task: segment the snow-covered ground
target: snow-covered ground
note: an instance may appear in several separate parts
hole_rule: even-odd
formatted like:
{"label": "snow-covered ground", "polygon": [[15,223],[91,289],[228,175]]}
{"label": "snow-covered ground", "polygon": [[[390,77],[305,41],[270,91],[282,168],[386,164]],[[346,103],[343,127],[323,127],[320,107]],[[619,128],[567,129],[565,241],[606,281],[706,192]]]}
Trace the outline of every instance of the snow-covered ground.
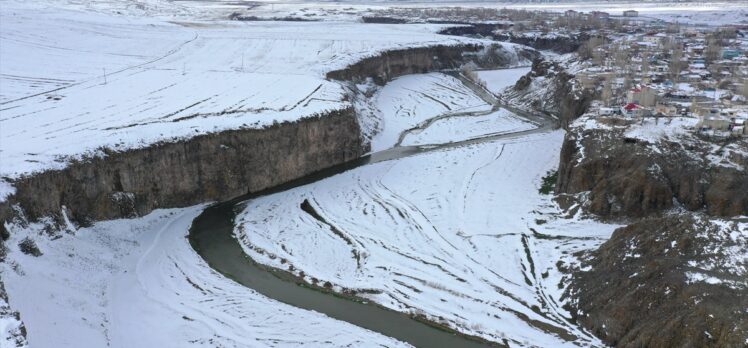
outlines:
{"label": "snow-covered ground", "polygon": [[499,94],[506,88],[514,85],[519,78],[527,74],[532,69],[529,67],[519,67],[521,68],[516,68],[496,70],[491,70],[477,71],[478,78],[484,82],[485,82],[485,87],[494,94]]}
{"label": "snow-covered ground", "polygon": [[402,159],[369,165],[305,186],[250,201],[237,220],[237,233],[249,255],[262,263],[286,269],[290,263],[310,280],[329,281],[338,288],[367,289],[367,297],[391,309],[426,315],[434,320],[447,323],[458,330],[497,341],[505,339],[516,344],[550,346],[600,343],[565,320],[568,315],[561,308],[559,284],[562,276],[556,268],[556,262],[566,259],[574,251],[594,247],[609,237],[615,227],[588,220],[559,218],[560,213],[553,202],[538,193],[541,176],[556,165],[563,133],[559,130],[516,138],[430,152]]}
{"label": "snow-covered ground", "polygon": [[369,106],[372,110],[371,117],[377,119],[377,133],[371,141],[372,151],[378,151],[390,148],[397,144],[400,134],[404,131],[412,128],[427,120],[441,115],[491,110],[492,106],[477,96],[458,79],[441,73],[432,73],[419,75],[409,75],[398,78],[388,83],[378,91],[371,99]]}
{"label": "snow-covered ground", "polygon": [[437,44],[453,44],[472,40],[433,34],[441,26],[423,25],[364,25],[357,23],[242,22],[217,21],[207,22],[170,22],[152,18],[135,18],[42,7],[7,1],[0,9],[3,34],[0,38],[0,89],[1,93],[0,136],[0,176],[12,177],[66,165],[70,159],[88,155],[102,155],[101,147],[121,150],[228,129],[263,127],[272,123],[295,120],[322,112],[351,106],[340,83],[324,79],[325,73],[388,49]]}
{"label": "snow-covered ground", "polygon": [[[272,18],[291,17],[312,20],[357,21],[363,16],[377,16],[387,12],[380,11],[396,8],[447,8],[451,7],[474,8],[478,7],[497,9],[505,8],[538,11],[563,12],[570,9],[583,12],[604,11],[614,16],[621,16],[624,10],[638,10],[642,20],[661,19],[667,21],[677,21],[681,23],[715,25],[735,24],[748,22],[748,2],[744,0],[724,1],[706,1],[692,2],[662,1],[640,2],[629,1],[547,2],[490,2],[483,0],[469,1],[432,1],[426,6],[422,0],[404,1],[389,0],[375,1],[368,0],[330,1],[293,1],[265,0],[253,1],[250,6],[241,6],[235,1],[230,0],[220,1],[190,1],[175,1],[180,7],[171,12],[183,14],[194,12],[207,12],[203,16],[217,16],[227,12],[238,12],[244,15],[262,18]],[[152,9],[148,11],[139,10],[139,13],[153,13],[159,6],[153,5],[159,1],[150,1]],[[56,0],[72,2],[75,0]]]}
{"label": "snow-covered ground", "polygon": [[402,146],[417,145],[427,145],[442,144],[474,139],[492,135],[512,133],[536,128],[536,125],[518,117],[511,112],[505,109],[501,109],[486,115],[478,116],[458,116],[442,118],[434,122],[424,129],[408,132],[401,143]]}
{"label": "snow-covered ground", "polygon": [[[46,235],[43,223],[32,224],[26,228],[11,224],[11,239],[6,243],[10,248],[7,261],[0,265],[12,308],[19,311],[28,331],[28,340],[31,347],[245,347],[272,346],[404,346],[400,342],[317,313],[299,309],[267,298],[218,274],[210,268],[192,248],[186,237],[190,225],[204,205],[181,209],[159,210],[139,219],[98,222],[93,227]],[[21,253],[16,245],[27,236],[35,240],[43,256],[35,257]]]}

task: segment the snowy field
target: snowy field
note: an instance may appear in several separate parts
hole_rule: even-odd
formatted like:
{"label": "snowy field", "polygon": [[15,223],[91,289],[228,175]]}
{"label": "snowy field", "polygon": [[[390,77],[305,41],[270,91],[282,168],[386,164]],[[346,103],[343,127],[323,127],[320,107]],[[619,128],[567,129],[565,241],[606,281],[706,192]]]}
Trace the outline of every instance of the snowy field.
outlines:
{"label": "snowy field", "polygon": [[[378,346],[405,346],[400,342],[317,313],[295,308],[267,298],[216,273],[193,250],[186,237],[189,226],[204,206],[183,209],[159,210],[139,219],[98,222],[92,227],[49,235],[42,232],[44,224],[33,224],[27,228],[11,224],[11,239],[5,244],[11,246],[7,261],[0,266],[12,308],[19,311],[28,331],[29,347],[178,347],[343,346],[367,347]],[[21,253],[15,246],[27,235],[36,241],[43,255],[35,257]]]}
{"label": "snowy field", "polygon": [[435,145],[474,139],[488,136],[518,132],[533,129],[538,126],[518,117],[504,108],[499,110],[483,116],[459,116],[442,118],[432,123],[422,130],[415,130],[408,133],[400,144],[404,146],[415,145]]}
{"label": "snowy field", "polygon": [[291,121],[325,111],[350,107],[350,102],[344,100],[345,91],[339,83],[324,79],[325,73],[387,49],[436,44],[452,44],[471,40],[436,35],[439,26],[423,25],[362,25],[358,23],[238,22],[223,21],[174,23],[152,18],[136,18],[48,8],[37,8],[18,2],[4,2],[0,10],[3,34],[0,38],[0,108],[1,176],[12,177],[47,169],[63,167],[71,158],[101,154],[101,147],[121,150],[228,129],[264,127],[274,122]]}
{"label": "snowy field", "polygon": [[366,290],[375,294],[364,295],[386,307],[405,312],[424,314],[437,321],[445,322],[458,330],[497,341],[505,340],[523,345],[556,346],[599,343],[592,337],[565,321],[568,316],[561,308],[558,272],[554,264],[574,251],[595,246],[606,239],[615,227],[586,220],[558,219],[555,205],[537,192],[542,174],[557,164],[563,132],[554,131],[517,138],[430,152],[402,159],[365,166],[310,185],[250,201],[237,220],[237,233],[250,256],[262,263],[287,269],[289,264],[320,281],[329,281],[338,288]]}
{"label": "snowy field", "polygon": [[[583,12],[604,11],[614,16],[621,16],[624,10],[636,10],[640,12],[640,19],[646,20],[659,19],[691,24],[716,25],[748,23],[748,1],[743,0],[725,1],[702,1],[689,3],[670,1],[651,2],[647,3],[628,1],[613,1],[557,3],[540,3],[527,1],[526,3],[478,0],[474,1],[430,1],[427,7],[459,7],[468,8],[472,7],[522,9],[538,11],[563,12],[570,9]],[[241,6],[241,3],[232,0],[218,1],[175,1],[172,6],[177,7],[170,12],[185,15],[198,12],[201,16],[220,16],[222,12],[236,11],[245,15],[263,18],[296,17],[310,20],[357,21],[363,16],[375,16],[381,14],[380,10],[395,8],[423,8],[427,6],[423,1],[369,0],[327,1],[289,1],[267,0],[252,1],[251,6]],[[153,12],[164,6],[162,2],[148,0],[149,5],[143,7],[153,7],[145,13]],[[111,6],[98,6],[103,9],[111,11]],[[72,0],[56,0],[64,2],[76,2]],[[124,12],[129,9],[117,9]]]}
{"label": "snowy field", "polygon": [[370,108],[373,108],[373,117],[377,119],[378,126],[377,133],[371,141],[372,148],[374,152],[390,148],[397,144],[401,133],[418,125],[429,119],[446,114],[465,113],[491,110],[492,106],[476,95],[456,78],[440,73],[432,73],[419,75],[409,75],[398,78],[388,83],[371,98]]}
{"label": "snowy field", "polygon": [[504,89],[514,85],[517,80],[528,73],[532,69],[529,67],[518,68],[495,70],[491,70],[477,71],[478,78],[484,82],[485,82],[485,87],[494,94],[500,94]]}

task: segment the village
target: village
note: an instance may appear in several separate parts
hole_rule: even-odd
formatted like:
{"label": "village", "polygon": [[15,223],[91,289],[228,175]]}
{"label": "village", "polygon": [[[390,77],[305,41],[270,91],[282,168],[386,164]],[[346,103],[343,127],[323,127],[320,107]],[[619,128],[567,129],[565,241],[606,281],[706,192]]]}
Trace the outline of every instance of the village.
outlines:
{"label": "village", "polygon": [[748,137],[748,59],[748,25],[717,26],[688,25],[642,16],[636,10],[625,10],[614,14],[601,11],[580,12],[573,10],[557,13],[520,11],[503,9],[498,15],[500,29],[492,34],[501,39],[531,45],[552,55],[556,54],[582,87],[596,95],[586,115],[616,117],[640,121],[643,126],[650,119],[657,125],[677,117],[691,122],[676,122],[672,127],[686,127],[699,136],[718,139],[737,137]]}
{"label": "village", "polygon": [[[673,118],[688,118],[691,122],[675,122],[672,127],[687,127],[696,134],[708,138],[748,137],[748,102],[748,65],[746,27],[696,27],[650,20],[637,20],[639,14],[635,11],[623,11],[621,18],[625,21],[617,31],[603,29],[580,48],[578,53],[585,63],[575,75],[584,88],[595,90],[599,97],[587,112],[591,115],[620,117],[642,121],[653,119],[655,126],[664,121],[668,126]],[[587,17],[610,20],[610,15],[603,12],[593,12],[585,14],[570,10],[563,15],[573,20],[583,20]]]}

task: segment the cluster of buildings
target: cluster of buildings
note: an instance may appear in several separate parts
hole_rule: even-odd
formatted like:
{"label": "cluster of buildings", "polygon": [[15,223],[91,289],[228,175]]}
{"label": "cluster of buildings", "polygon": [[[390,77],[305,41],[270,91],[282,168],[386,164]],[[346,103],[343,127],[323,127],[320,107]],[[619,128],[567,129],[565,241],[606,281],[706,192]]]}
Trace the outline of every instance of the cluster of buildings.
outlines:
{"label": "cluster of buildings", "polygon": [[577,74],[577,78],[586,88],[594,88],[600,91],[602,102],[596,111],[597,115],[614,115],[631,118],[656,118],[693,117],[699,120],[694,131],[700,134],[723,137],[748,137],[748,37],[748,32],[738,28],[694,28],[668,27],[666,32],[665,24],[653,22],[644,25],[644,30],[633,34],[626,32],[609,34],[602,44],[596,48],[597,57],[590,60],[589,65]]}
{"label": "cluster of buildings", "polygon": [[[610,13],[601,11],[591,11],[587,13],[574,10],[568,10],[563,14],[567,17],[578,18],[590,18],[607,19],[611,18]],[[622,12],[622,17],[626,17],[631,18],[639,16],[639,12],[635,10],[626,10]]]}

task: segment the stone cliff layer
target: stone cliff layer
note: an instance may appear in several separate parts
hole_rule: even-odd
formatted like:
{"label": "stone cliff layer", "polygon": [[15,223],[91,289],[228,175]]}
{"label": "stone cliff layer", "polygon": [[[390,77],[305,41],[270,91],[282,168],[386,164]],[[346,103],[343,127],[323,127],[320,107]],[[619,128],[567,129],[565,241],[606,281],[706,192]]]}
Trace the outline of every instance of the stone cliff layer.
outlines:
{"label": "stone cliff layer", "polygon": [[[588,211],[603,217],[643,217],[680,206],[693,211],[703,210],[710,215],[723,216],[748,215],[748,173],[740,168],[709,164],[708,158],[709,147],[699,147],[699,141],[685,147],[681,142],[663,140],[654,145],[638,139],[627,138],[620,132],[596,129],[576,129],[567,133],[561,152],[556,192],[572,194],[589,191]],[[742,161],[748,162],[744,157]]]}
{"label": "stone cliff layer", "polygon": [[645,219],[615,231],[612,237],[598,249],[583,256],[581,267],[573,270],[573,281],[567,291],[571,298],[571,312],[575,319],[609,344],[618,347],[744,347],[748,332],[748,292],[746,288],[745,267],[748,260],[740,256],[748,252],[745,234],[740,234],[740,226],[723,223],[716,224],[703,217],[686,213],[659,218]]}
{"label": "stone cliff layer", "polygon": [[567,128],[570,123],[585,113],[595,96],[595,90],[581,88],[575,81],[575,76],[567,71],[558,63],[540,59],[534,59],[532,64],[531,71],[519,79],[512,88],[506,90],[502,97],[509,103],[520,108],[553,115],[558,118],[560,126]]}
{"label": "stone cliff layer", "polygon": [[328,72],[326,76],[330,79],[345,81],[352,81],[361,80],[371,77],[377,83],[381,84],[398,76],[409,74],[416,74],[445,69],[454,69],[459,67],[469,59],[467,53],[474,53],[481,50],[483,46],[475,45],[435,45],[437,46],[419,47],[386,51],[374,56],[363,59],[343,69]]}
{"label": "stone cliff layer", "polygon": [[359,129],[353,109],[349,108],[289,123],[278,124],[262,129],[240,129],[199,136],[179,142],[157,144],[144,148],[121,152],[112,152],[105,156],[71,164],[64,169],[44,172],[13,182],[18,192],[5,204],[19,204],[31,220],[48,214],[59,215],[65,206],[68,217],[80,223],[96,220],[130,217],[147,213],[156,208],[184,206],[212,200],[221,200],[280,184],[328,167],[357,158],[366,151],[360,140]]}
{"label": "stone cliff layer", "polygon": [[473,24],[456,27],[447,28],[439,33],[449,35],[456,35],[474,37],[489,38],[498,41],[503,41],[515,43],[541,50],[550,50],[562,54],[574,52],[580,47],[582,43],[589,39],[589,35],[583,33],[569,36],[553,35],[546,36],[514,34],[506,29],[510,29],[504,24]]}

